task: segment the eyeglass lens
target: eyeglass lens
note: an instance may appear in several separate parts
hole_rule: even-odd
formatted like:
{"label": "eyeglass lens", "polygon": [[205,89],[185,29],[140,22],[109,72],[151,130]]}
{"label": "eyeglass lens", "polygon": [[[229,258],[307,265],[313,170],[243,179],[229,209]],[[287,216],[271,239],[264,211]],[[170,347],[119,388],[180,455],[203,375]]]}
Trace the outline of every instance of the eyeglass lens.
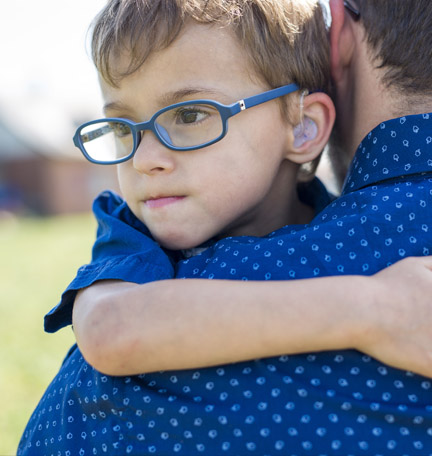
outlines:
{"label": "eyeglass lens", "polygon": [[80,135],[82,145],[88,155],[94,160],[100,162],[112,162],[130,155],[133,149],[133,137],[131,129],[128,124],[120,122],[111,122],[101,121],[85,127],[81,130]]}
{"label": "eyeglass lens", "polygon": [[[204,104],[192,104],[174,107],[159,114],[154,121],[154,126],[160,141],[166,145],[181,148],[188,148],[202,145],[210,142],[220,137],[223,131],[223,123],[219,110],[213,106]],[[120,121],[105,121],[101,121],[85,127],[80,131],[81,142],[87,154],[94,160],[101,162],[112,162],[126,157],[132,154],[134,145],[132,130],[128,123]]]}

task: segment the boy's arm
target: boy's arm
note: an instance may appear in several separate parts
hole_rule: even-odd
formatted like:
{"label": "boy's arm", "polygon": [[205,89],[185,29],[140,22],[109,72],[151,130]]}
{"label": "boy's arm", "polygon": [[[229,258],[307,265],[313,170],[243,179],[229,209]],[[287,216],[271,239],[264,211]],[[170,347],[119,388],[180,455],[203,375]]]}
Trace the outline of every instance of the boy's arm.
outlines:
{"label": "boy's arm", "polygon": [[428,297],[432,287],[432,260],[428,258],[409,258],[372,276],[345,276],[287,281],[256,282],[202,280],[168,280],[139,285],[115,281],[98,283],[80,292],[75,302],[73,320],[77,341],[84,356],[96,369],[110,375],[129,375],[160,370],[195,368],[279,355],[335,349],[355,348],[371,355],[390,365],[432,376],[432,334],[431,330],[432,310]]}

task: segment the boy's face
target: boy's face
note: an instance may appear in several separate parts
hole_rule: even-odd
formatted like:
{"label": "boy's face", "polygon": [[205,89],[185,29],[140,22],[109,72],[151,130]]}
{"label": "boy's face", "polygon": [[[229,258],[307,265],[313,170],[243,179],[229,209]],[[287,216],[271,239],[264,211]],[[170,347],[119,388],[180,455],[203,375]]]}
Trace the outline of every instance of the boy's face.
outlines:
{"label": "boy's face", "polygon": [[[227,136],[217,143],[199,150],[180,152],[170,150],[161,144],[151,132],[146,131],[134,157],[118,166],[119,183],[123,195],[134,214],[148,227],[156,240],[165,247],[172,249],[184,249],[196,246],[211,238],[235,235],[263,235],[297,220],[288,213],[296,194],[295,189],[296,166],[285,159],[291,128],[281,115],[280,105],[274,100],[242,112],[230,120]],[[269,89],[251,78],[247,59],[229,30],[200,25],[194,23],[187,26],[179,38],[167,49],[152,54],[139,71],[122,80],[118,89],[101,82],[107,117],[124,117],[136,122],[148,120],[157,110],[173,103],[198,99],[211,99],[228,104]]]}

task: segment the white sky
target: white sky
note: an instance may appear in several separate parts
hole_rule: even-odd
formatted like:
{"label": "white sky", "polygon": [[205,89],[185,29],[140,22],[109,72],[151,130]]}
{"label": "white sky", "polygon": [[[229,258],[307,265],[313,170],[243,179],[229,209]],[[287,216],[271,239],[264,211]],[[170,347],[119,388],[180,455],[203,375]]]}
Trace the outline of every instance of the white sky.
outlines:
{"label": "white sky", "polygon": [[0,104],[2,99],[14,97],[20,98],[37,94],[49,98],[53,97],[60,103],[69,104],[99,102],[99,93],[96,78],[96,74],[86,50],[85,40],[88,26],[95,15],[105,5],[105,0],[0,0]]}

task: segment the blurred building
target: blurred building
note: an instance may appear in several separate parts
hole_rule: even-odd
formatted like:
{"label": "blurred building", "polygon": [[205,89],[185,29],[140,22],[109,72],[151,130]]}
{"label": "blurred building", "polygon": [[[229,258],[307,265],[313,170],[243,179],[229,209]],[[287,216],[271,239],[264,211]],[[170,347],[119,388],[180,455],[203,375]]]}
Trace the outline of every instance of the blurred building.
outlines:
{"label": "blurred building", "polygon": [[72,112],[67,112],[64,108],[43,97],[30,98],[21,100],[15,99],[11,101],[0,100],[0,211],[19,213],[44,215],[88,211],[95,196],[101,191],[108,188],[118,191],[116,183],[115,167],[93,165],[84,159],[78,149],[74,147],[72,139],[76,126],[83,121],[92,117],[91,113],[81,113],[79,118]]}

